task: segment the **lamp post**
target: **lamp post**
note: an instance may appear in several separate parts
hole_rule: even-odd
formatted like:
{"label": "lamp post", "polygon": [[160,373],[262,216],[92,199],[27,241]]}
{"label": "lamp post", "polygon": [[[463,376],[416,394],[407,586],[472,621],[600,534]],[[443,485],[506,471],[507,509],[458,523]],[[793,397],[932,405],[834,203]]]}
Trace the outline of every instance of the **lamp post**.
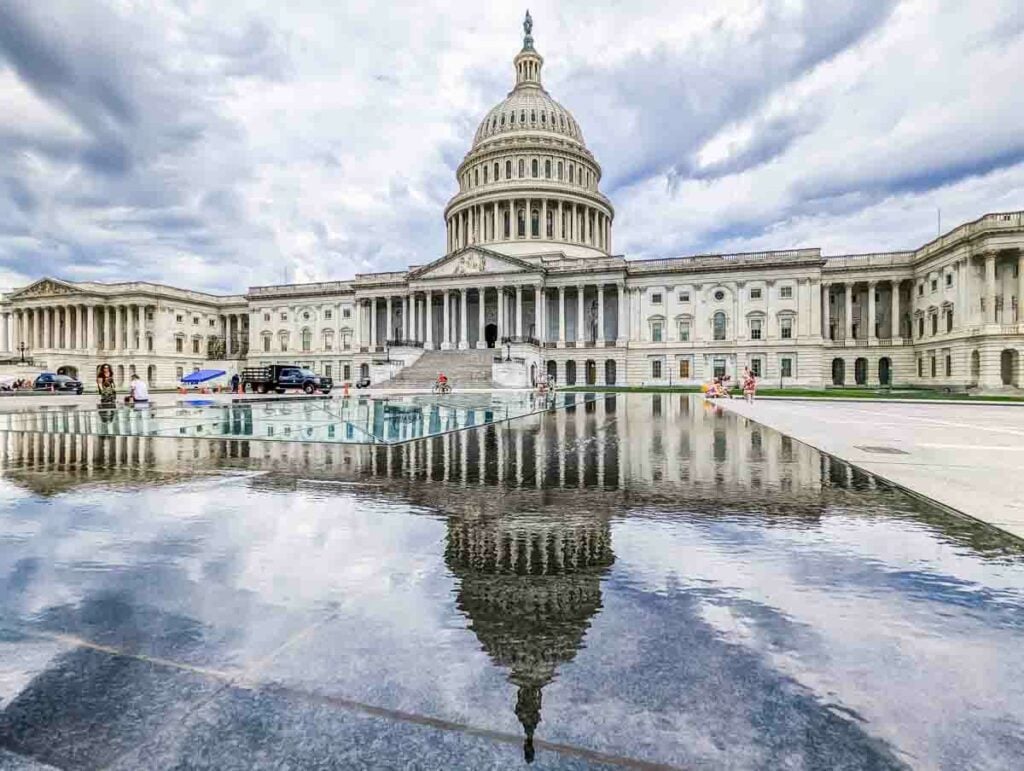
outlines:
{"label": "lamp post", "polygon": [[510,363],[511,359],[511,341],[506,341],[506,357],[505,361]]}
{"label": "lamp post", "polygon": [[18,346],[19,351],[21,356],[20,361],[22,364],[26,363],[25,357],[25,353],[28,347],[24,342],[20,342]]}

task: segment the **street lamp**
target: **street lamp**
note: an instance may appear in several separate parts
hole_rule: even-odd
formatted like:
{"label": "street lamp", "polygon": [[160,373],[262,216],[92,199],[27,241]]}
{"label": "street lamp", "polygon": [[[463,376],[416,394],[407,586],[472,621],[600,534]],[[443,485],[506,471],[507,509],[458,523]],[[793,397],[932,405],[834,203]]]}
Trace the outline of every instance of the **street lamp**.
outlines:
{"label": "street lamp", "polygon": [[29,348],[24,342],[20,342],[18,346],[19,351],[21,356],[21,363],[24,364],[26,363],[25,356],[25,351]]}
{"label": "street lamp", "polygon": [[510,363],[511,359],[511,342],[509,339],[506,343],[506,357],[505,361]]}

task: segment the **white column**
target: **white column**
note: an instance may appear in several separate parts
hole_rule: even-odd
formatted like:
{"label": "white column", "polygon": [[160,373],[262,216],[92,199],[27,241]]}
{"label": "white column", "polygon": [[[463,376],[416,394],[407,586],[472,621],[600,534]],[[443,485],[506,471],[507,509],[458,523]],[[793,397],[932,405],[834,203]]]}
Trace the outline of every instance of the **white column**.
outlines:
{"label": "white column", "polygon": [[377,298],[375,297],[370,299],[370,343],[369,345],[372,352],[375,349],[378,343],[377,326]]}
{"label": "white column", "polygon": [[877,339],[875,322],[876,316],[876,306],[875,295],[877,282],[872,281],[867,284],[868,298],[868,333],[867,338],[869,342]]}
{"label": "white column", "polygon": [[402,335],[405,340],[409,340],[412,336],[412,329],[411,325],[412,321],[411,304],[411,298],[407,293],[404,299],[404,311],[402,329]]}
{"label": "white column", "polygon": [[523,318],[522,290],[522,286],[516,286],[516,309],[515,332],[516,336],[521,338],[523,335],[523,326],[522,322]]}
{"label": "white column", "polygon": [[543,315],[542,290],[539,285],[534,287],[534,332],[533,336],[539,341],[543,341]]}
{"label": "white column", "polygon": [[127,346],[128,350],[133,350],[136,348],[135,343],[135,337],[137,326],[136,318],[134,312],[136,306],[132,305],[128,305],[126,308],[128,331],[128,335]]}
{"label": "white column", "polygon": [[576,328],[576,333],[577,347],[581,347],[585,339],[584,320],[584,285],[581,284],[576,286],[577,292],[577,305]]}
{"label": "white column", "polygon": [[984,255],[985,259],[985,301],[986,305],[985,312],[985,324],[995,324],[997,320],[996,313],[996,298],[997,294],[996,273],[996,254],[993,252],[989,252]]}
{"label": "white column", "polygon": [[432,290],[426,290],[424,299],[425,315],[425,349],[430,350],[434,347],[433,339],[432,306]]}
{"label": "white column", "polygon": [[386,298],[386,315],[384,335],[385,345],[387,340],[393,339],[393,309],[392,296],[389,294]]}
{"label": "white column", "polygon": [[564,348],[566,341],[566,316],[565,287],[561,285],[558,289],[559,294],[558,305],[559,325],[558,348]]}
{"label": "white column", "polygon": [[496,344],[500,346],[502,340],[507,334],[505,324],[505,303],[504,288],[500,286],[496,288],[496,308],[497,330],[497,339]]}
{"label": "white column", "polygon": [[845,282],[845,300],[844,317],[845,339],[848,341],[853,339],[853,325],[852,302],[852,294],[853,284],[850,282]]}
{"label": "white column", "polygon": [[599,284],[597,288],[598,314],[598,326],[596,338],[599,345],[602,345],[606,338],[605,333],[605,320],[604,297],[604,284]]}
{"label": "white column", "polygon": [[0,313],[0,351],[7,352],[10,350],[9,339],[10,330],[9,317],[10,314],[6,313]]}
{"label": "white column", "polygon": [[1024,249],[1018,249],[1017,306],[1016,322],[1019,324],[1024,323]]}
{"label": "white column", "polygon": [[460,350],[464,350],[469,348],[468,337],[468,290],[464,288],[460,290],[460,338],[458,346]]}
{"label": "white column", "polygon": [[[616,339],[619,344],[624,344],[627,339],[628,297],[624,283],[617,284],[618,304],[618,313],[617,322]],[[698,325],[694,324],[694,331]]]}
{"label": "white column", "polygon": [[896,280],[891,280],[891,306],[890,315],[891,319],[890,328],[890,338],[895,339],[899,337],[900,331],[900,321],[899,314],[900,310],[899,303],[899,291],[900,283]]}
{"label": "white column", "polygon": [[443,327],[442,334],[441,350],[449,350],[451,346],[450,323],[450,292],[446,289],[442,294]]}

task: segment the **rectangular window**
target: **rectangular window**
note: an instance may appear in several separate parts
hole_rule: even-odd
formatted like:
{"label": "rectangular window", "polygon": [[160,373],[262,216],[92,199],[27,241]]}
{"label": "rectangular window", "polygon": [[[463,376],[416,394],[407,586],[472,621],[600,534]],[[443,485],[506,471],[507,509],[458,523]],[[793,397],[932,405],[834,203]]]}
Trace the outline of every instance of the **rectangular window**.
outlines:
{"label": "rectangular window", "polygon": [[192,347],[193,353],[198,354],[200,351],[200,342],[199,338],[194,338],[192,342]]}
{"label": "rectangular window", "polygon": [[724,377],[726,373],[726,363],[724,358],[715,358],[713,361],[713,376],[717,378]]}
{"label": "rectangular window", "polygon": [[351,364],[343,364],[343,380],[348,381],[351,379]]}
{"label": "rectangular window", "polygon": [[917,364],[918,362],[918,377],[923,379],[924,366],[924,362],[923,358],[919,358]]}
{"label": "rectangular window", "polygon": [[690,322],[686,321],[679,323],[679,337],[681,341],[686,342],[690,341]]}
{"label": "rectangular window", "polygon": [[179,337],[175,339],[175,346],[176,352],[181,353],[183,352],[183,339]]}
{"label": "rectangular window", "polygon": [[211,319],[213,318],[209,319],[209,325],[211,328],[215,326],[215,319]]}
{"label": "rectangular window", "polygon": [[922,283],[918,285],[918,294],[919,296],[923,296],[924,292],[924,284]]}
{"label": "rectangular window", "polygon": [[331,310],[325,310],[324,312],[324,316],[325,320],[331,320],[333,315]]}
{"label": "rectangular window", "polygon": [[679,302],[690,302],[690,292],[680,292],[678,296]]}
{"label": "rectangular window", "polygon": [[792,377],[792,359],[789,357],[783,357],[781,360],[781,377]]}
{"label": "rectangular window", "polygon": [[199,324],[199,317],[193,317],[193,324],[194,326],[198,326]]}
{"label": "rectangular window", "polygon": [[750,363],[750,368],[753,374],[758,378],[762,377],[762,360],[759,358],[753,358]]}
{"label": "rectangular window", "polygon": [[176,316],[176,322],[181,323],[183,322],[183,315],[179,314],[177,315]]}
{"label": "rectangular window", "polygon": [[791,299],[793,295],[793,290],[792,286],[784,286],[780,288],[780,299]]}
{"label": "rectangular window", "polygon": [[946,314],[946,333],[952,332],[953,326],[953,314],[952,310],[948,310]]}
{"label": "rectangular window", "polygon": [[263,352],[269,353],[271,349],[271,337],[268,335],[263,337]]}
{"label": "rectangular window", "polygon": [[924,337],[924,323],[925,325],[924,317],[919,317],[919,337]]}
{"label": "rectangular window", "polygon": [[281,322],[282,321],[286,321],[287,319],[287,313],[283,312],[280,315]]}
{"label": "rectangular window", "polygon": [[662,325],[659,321],[652,324],[652,342],[662,342],[663,334]]}
{"label": "rectangular window", "polygon": [[662,293],[654,293],[651,300],[652,304],[662,304]]}
{"label": "rectangular window", "polygon": [[332,365],[328,364],[327,364],[325,365],[324,366],[324,375],[329,378],[332,376]]}
{"label": "rectangular window", "polygon": [[937,285],[938,283],[936,279],[932,279],[931,282],[931,291],[934,292],[937,290]]}
{"label": "rectangular window", "polygon": [[945,284],[947,287],[952,286],[953,281],[953,277],[952,273],[946,273],[945,276]]}
{"label": "rectangular window", "polygon": [[792,328],[793,320],[789,317],[784,317],[780,319],[780,330],[781,338],[786,339],[792,339]]}
{"label": "rectangular window", "polygon": [[690,359],[681,359],[679,362],[679,377],[682,379],[690,379]]}
{"label": "rectangular window", "polygon": [[349,308],[345,308],[344,310],[343,308],[343,318],[348,320],[351,316],[351,311]]}
{"label": "rectangular window", "polygon": [[263,316],[263,320],[268,323],[271,319],[271,318],[269,313],[264,313]]}
{"label": "rectangular window", "polygon": [[762,295],[762,291],[761,288],[752,288],[750,291],[750,299],[754,300],[755,299],[761,299]]}
{"label": "rectangular window", "polygon": [[936,358],[933,354],[930,358],[930,374],[932,378],[936,377]]}
{"label": "rectangular window", "polygon": [[951,355],[947,354],[945,357],[945,373],[946,377],[950,377],[952,374],[952,360]]}
{"label": "rectangular window", "polygon": [[653,360],[652,363],[652,378],[657,379],[662,379],[662,362],[659,360]]}
{"label": "rectangular window", "polygon": [[184,368],[179,366],[177,367],[176,368],[176,379],[180,381],[184,374],[183,369]]}
{"label": "rectangular window", "polygon": [[937,314],[933,314],[931,318],[932,323],[931,328],[932,326],[932,335],[936,335],[938,332],[938,318]]}
{"label": "rectangular window", "polygon": [[762,335],[762,319],[750,319],[750,336],[752,340],[760,340]]}

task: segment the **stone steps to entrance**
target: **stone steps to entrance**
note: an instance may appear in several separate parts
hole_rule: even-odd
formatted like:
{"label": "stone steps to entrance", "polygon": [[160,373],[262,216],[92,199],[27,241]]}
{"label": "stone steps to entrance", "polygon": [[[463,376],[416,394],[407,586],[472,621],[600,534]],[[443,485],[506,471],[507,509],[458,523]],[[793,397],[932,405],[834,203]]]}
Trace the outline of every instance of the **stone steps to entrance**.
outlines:
{"label": "stone steps to entrance", "polygon": [[439,373],[445,373],[453,387],[488,387],[492,385],[491,368],[493,358],[497,353],[496,349],[476,350],[427,351],[413,364],[400,370],[393,378],[382,385],[397,387],[418,388],[429,388],[434,384]]}

